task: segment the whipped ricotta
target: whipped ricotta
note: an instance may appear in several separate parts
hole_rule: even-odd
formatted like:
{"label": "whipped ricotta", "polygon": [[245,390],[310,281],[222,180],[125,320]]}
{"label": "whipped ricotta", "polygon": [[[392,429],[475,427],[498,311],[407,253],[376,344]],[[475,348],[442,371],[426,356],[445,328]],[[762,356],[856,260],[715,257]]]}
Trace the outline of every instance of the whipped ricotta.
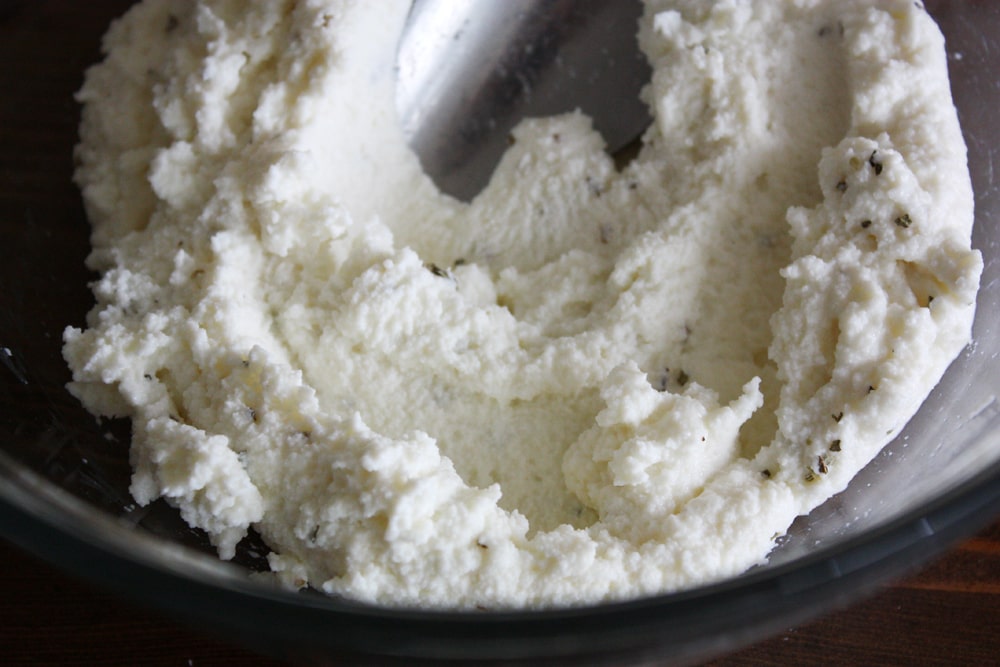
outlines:
{"label": "whipped ricotta", "polygon": [[655,73],[644,94],[654,117],[637,158],[619,171],[582,113],[523,121],[487,188],[468,205],[439,193],[404,142],[394,109],[394,58],[409,3],[324,0],[234,2],[145,0],[112,25],[104,41],[105,60],[86,75],[77,176],[93,228],[89,266],[100,274],[86,329],[66,329],[64,355],[74,374],[69,389],[94,414],[132,418],[132,495],[142,504],[164,497],[228,559],[252,526],[272,549],[269,565],[284,584],[386,605],[507,608],[581,604],[667,592],[734,576],[763,561],[793,520],[843,489],[907,421],[969,339],[982,258],[970,246],[973,204],[965,147],[950,94],[942,35],[920,4],[907,0],[649,0],[637,35]]}

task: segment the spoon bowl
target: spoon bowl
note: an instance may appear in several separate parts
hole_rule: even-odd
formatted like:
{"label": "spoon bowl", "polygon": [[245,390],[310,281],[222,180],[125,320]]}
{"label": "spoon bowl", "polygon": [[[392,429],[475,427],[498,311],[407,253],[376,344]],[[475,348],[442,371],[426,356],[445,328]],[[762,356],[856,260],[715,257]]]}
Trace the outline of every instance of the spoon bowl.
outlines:
{"label": "spoon bowl", "polygon": [[427,172],[442,191],[468,202],[485,186],[506,147],[509,132],[522,118],[554,115],[579,109],[590,116],[612,154],[637,138],[652,120],[639,91],[650,79],[650,68],[638,46],[636,36],[642,6],[637,0],[506,0],[502,2],[416,0],[407,20],[397,54],[397,108],[405,136]]}

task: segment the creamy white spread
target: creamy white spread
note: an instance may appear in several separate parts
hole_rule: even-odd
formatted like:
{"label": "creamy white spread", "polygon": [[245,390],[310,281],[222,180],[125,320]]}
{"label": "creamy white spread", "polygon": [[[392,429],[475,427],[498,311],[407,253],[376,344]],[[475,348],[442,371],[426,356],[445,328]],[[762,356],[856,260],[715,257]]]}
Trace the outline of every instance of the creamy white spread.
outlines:
{"label": "creamy white spread", "polygon": [[394,111],[394,60],[407,2],[146,0],[113,25],[105,39],[106,60],[87,73],[77,176],[94,229],[89,266],[100,273],[86,330],[67,329],[64,354],[74,374],[70,389],[94,413],[132,418],[132,492],[139,504],[165,497],[228,558],[251,526],[271,545],[270,565],[282,582],[382,604],[490,608],[577,604],[667,592],[733,576],[763,561],[793,520],[841,490],[905,423],[969,339],[982,258],[970,246],[973,202],[964,144],[950,95],[942,36],[925,10],[910,0],[648,0],[638,39],[656,71],[645,95],[655,117],[639,156],[619,172],[580,113],[523,122],[487,189],[468,205],[439,194],[407,147]]}

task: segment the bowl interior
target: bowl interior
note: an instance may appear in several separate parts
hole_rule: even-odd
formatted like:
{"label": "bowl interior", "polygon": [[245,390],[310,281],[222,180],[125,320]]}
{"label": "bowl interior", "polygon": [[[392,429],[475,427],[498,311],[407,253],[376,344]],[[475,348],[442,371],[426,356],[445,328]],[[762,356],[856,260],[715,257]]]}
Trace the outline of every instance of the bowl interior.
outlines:
{"label": "bowl interior", "polygon": [[[377,641],[380,623],[393,614],[319,596],[278,593],[244,576],[246,570],[266,570],[266,547],[252,535],[240,545],[234,567],[217,562],[205,536],[191,529],[162,501],[140,509],[129,496],[128,423],[93,420],[63,388],[70,376],[61,357],[61,333],[66,325],[81,325],[92,302],[83,260],[88,250],[88,225],[71,178],[78,109],[72,99],[85,67],[98,59],[97,43],[109,20],[132,3],[123,1],[98,3],[55,2],[17,5],[17,29],[0,21],[0,53],[12,66],[0,70],[0,81],[7,92],[0,104],[0,218],[4,233],[0,259],[3,282],[0,337],[0,500],[4,501],[0,527],[8,536],[83,573],[98,577],[112,563],[161,592],[164,604],[182,611],[207,590],[218,592],[211,614],[231,615],[226,621],[234,631],[251,626],[250,599],[288,614],[333,614],[370,624],[358,630],[355,643]],[[750,628],[761,628],[738,615],[740,597],[818,562],[839,563],[828,579],[837,579],[853,553],[880,545],[889,559],[913,545],[892,537],[894,528],[917,525],[927,535],[926,556],[945,545],[931,537],[957,525],[956,537],[982,526],[997,508],[1000,482],[1000,194],[1000,95],[1000,4],[941,0],[926,3],[946,34],[954,93],[969,150],[977,210],[973,244],[983,252],[985,266],[972,345],[958,358],[914,419],[845,491],[796,523],[767,565],[722,586],[625,605],[548,615],[552,622],[574,617],[577,634],[606,632],[581,621],[589,614],[645,612],[645,618],[674,619],[697,609],[735,610],[703,628],[719,632],[719,621],[732,625],[731,643],[752,639]],[[538,634],[527,623],[532,614],[509,614],[487,621],[496,632]],[[414,614],[404,615],[408,623],[466,623],[461,615]],[[88,555],[88,563],[54,553],[69,543]],[[817,609],[841,599],[818,588]],[[622,643],[639,642],[641,633],[620,639]],[[426,644],[421,650],[441,652],[442,646]],[[939,525],[926,523],[932,511]],[[315,633],[297,639],[315,641]],[[396,647],[401,654],[417,648]]]}

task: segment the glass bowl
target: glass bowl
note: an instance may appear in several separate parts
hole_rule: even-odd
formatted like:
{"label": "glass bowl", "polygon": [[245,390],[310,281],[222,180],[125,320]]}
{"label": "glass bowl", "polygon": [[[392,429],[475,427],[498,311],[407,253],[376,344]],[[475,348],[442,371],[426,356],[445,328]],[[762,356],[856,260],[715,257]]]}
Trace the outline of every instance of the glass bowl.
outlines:
{"label": "glass bowl", "polygon": [[88,226],[70,177],[78,111],[72,99],[85,67],[98,59],[97,43],[109,20],[131,4],[124,0],[100,3],[54,2],[0,4],[0,24],[14,12],[26,13],[20,29],[0,40],[5,98],[0,109],[0,217],[4,232],[0,261],[3,278],[0,341],[0,534],[70,571],[222,633],[249,647],[286,658],[326,661],[344,657],[398,659],[405,662],[455,660],[621,661],[650,659],[697,660],[734,649],[853,601],[885,580],[911,570],[982,527],[1000,513],[1000,172],[1000,39],[1000,5],[984,1],[925,3],[946,33],[954,92],[969,149],[977,211],[973,244],[983,252],[985,264],[973,342],[955,362],[911,423],[843,492],[796,522],[767,565],[725,582],[672,595],[573,609],[531,612],[469,613],[390,610],[304,592],[298,594],[277,590],[247,574],[265,568],[266,547],[252,537],[244,541],[233,564],[217,561],[204,535],[191,529],[162,501],[139,509],[128,496],[128,423],[94,421],[63,388],[70,377],[60,355],[62,328],[81,323],[92,302],[83,261],[88,249]]}

